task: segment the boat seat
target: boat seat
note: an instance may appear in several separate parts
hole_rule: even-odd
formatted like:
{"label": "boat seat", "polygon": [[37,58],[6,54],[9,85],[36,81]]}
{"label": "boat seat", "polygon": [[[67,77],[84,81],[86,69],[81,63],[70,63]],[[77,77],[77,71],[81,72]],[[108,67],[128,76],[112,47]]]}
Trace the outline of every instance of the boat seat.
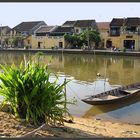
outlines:
{"label": "boat seat", "polygon": [[129,94],[132,94],[136,92],[140,91],[140,89],[136,88],[130,88],[132,89],[121,90],[119,90]]}
{"label": "boat seat", "polygon": [[109,95],[105,96],[104,96],[100,98],[95,98],[92,100],[107,100],[119,98],[117,96]]}
{"label": "boat seat", "polygon": [[93,98],[93,100],[102,100],[102,98]]}
{"label": "boat seat", "polygon": [[117,96],[109,95],[108,94],[107,99],[114,99],[119,98]]}

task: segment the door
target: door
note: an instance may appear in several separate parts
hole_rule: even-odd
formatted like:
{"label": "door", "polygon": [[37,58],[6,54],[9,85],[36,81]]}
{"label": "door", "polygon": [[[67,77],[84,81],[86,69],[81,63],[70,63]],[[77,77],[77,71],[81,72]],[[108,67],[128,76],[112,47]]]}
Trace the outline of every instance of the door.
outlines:
{"label": "door", "polygon": [[124,40],[124,48],[126,49],[130,49],[134,50],[135,48],[135,40]]}
{"label": "door", "polygon": [[59,42],[59,48],[63,48],[63,42]]}

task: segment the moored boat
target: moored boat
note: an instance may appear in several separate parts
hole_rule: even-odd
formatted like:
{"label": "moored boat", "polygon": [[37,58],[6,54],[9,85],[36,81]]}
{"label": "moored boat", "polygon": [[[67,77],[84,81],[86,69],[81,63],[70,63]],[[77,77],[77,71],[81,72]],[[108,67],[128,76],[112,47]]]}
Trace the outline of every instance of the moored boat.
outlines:
{"label": "moored boat", "polygon": [[107,91],[97,94],[98,95],[93,95],[87,98],[81,100],[84,102],[91,105],[98,105],[109,104],[119,102],[123,100],[125,100],[132,97],[138,95],[136,94],[140,93],[140,83],[134,83],[136,84],[132,84],[130,85],[124,86],[117,88]]}

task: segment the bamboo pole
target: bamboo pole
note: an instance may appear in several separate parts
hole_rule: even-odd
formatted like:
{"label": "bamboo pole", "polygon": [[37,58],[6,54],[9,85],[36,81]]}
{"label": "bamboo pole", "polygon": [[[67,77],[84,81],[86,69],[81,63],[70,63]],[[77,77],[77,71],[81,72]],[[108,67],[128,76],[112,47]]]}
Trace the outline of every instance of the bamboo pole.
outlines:
{"label": "bamboo pole", "polygon": [[[66,84],[64,89],[65,101],[65,106],[64,106],[66,110],[66,104],[67,100],[66,93]],[[64,80],[64,83],[66,83],[66,77]]]}

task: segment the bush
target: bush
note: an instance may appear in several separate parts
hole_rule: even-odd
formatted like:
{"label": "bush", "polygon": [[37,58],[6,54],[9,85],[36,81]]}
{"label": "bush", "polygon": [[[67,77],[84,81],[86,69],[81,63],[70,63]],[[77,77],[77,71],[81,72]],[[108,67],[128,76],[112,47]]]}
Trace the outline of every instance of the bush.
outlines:
{"label": "bush", "polygon": [[126,48],[125,49],[124,47],[123,52],[126,52]]}
{"label": "bush", "polygon": [[24,119],[26,119],[27,122],[35,125],[39,125],[46,122],[48,124],[63,124],[63,119],[66,113],[68,113],[68,110],[65,105],[66,105],[67,101],[66,100],[66,94],[64,90],[64,86],[68,83],[64,81],[64,83],[58,85],[57,82],[57,77],[56,75],[56,79],[53,83],[49,81],[51,72],[48,72],[48,67],[45,65],[41,65],[34,63],[30,60],[25,67],[24,67],[21,62],[20,67],[15,66],[14,64],[11,66],[6,65],[4,66],[0,65],[4,73],[0,73],[0,81],[1,79],[0,88],[0,93],[4,98],[3,105],[9,102],[11,106],[12,111],[15,116]]}
{"label": "bush", "polygon": [[32,48],[28,45],[24,46],[24,49],[27,49]]}

